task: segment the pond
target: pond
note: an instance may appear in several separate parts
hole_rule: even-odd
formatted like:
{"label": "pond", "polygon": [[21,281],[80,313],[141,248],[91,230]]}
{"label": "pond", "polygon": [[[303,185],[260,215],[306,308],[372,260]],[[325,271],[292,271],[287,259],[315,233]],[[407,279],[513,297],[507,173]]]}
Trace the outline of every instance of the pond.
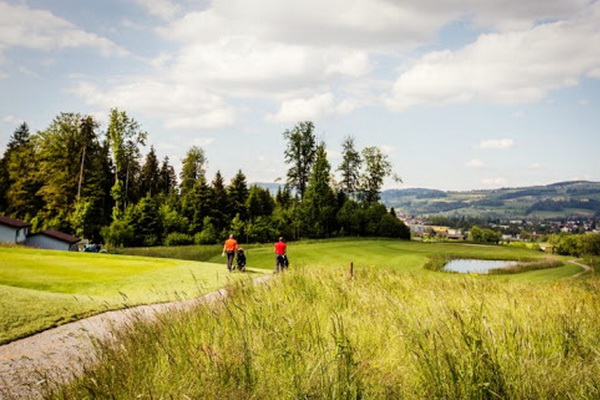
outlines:
{"label": "pond", "polygon": [[503,268],[519,264],[515,261],[501,260],[490,260],[468,259],[455,259],[447,263],[442,270],[446,271],[464,273],[469,273],[486,274],[490,269]]}

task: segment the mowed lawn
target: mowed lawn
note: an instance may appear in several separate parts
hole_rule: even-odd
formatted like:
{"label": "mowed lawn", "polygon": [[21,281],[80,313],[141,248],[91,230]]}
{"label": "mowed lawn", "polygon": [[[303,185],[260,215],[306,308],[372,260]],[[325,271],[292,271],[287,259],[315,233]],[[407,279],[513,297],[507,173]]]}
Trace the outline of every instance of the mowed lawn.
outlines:
{"label": "mowed lawn", "polygon": [[104,311],[138,305],[192,298],[224,286],[233,279],[251,274],[228,274],[223,260],[219,260],[219,264],[160,258],[139,257],[104,254],[76,253],[22,248],[0,247],[0,344],[18,338],[67,322]]}

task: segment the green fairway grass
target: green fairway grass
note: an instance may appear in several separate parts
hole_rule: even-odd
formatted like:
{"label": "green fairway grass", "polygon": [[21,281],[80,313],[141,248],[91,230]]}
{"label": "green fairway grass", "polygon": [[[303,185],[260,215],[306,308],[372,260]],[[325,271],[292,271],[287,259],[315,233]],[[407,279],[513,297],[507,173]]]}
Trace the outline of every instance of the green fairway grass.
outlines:
{"label": "green fairway grass", "polygon": [[[333,240],[288,242],[288,255],[290,262],[290,268],[310,266],[349,267],[351,261],[355,267],[368,266],[379,268],[392,268],[402,272],[417,274],[428,274],[433,272],[423,268],[431,257],[487,259],[529,261],[545,258],[547,254],[529,249],[516,247],[475,245],[467,243],[430,243],[384,239],[337,239]],[[520,280],[550,281],[572,275],[580,271],[579,267],[565,263],[563,266],[546,270],[531,271],[507,277],[503,275],[489,278]],[[273,270],[275,262],[272,244],[247,250],[248,265],[254,268]],[[206,261],[210,262],[219,262],[220,256],[213,256]]]}
{"label": "green fairway grass", "polygon": [[142,304],[188,299],[221,287],[243,274],[227,274],[224,260],[219,260],[219,264],[204,263],[172,259],[53,251],[13,247],[0,247],[0,344],[50,327],[104,311]]}

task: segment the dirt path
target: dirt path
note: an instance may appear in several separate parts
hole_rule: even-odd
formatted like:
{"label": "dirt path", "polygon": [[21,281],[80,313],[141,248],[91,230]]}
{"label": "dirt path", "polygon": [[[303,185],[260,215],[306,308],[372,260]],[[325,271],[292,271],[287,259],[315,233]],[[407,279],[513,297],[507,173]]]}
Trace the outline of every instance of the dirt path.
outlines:
{"label": "dirt path", "polygon": [[[134,307],[122,310],[108,312],[75,322],[67,324],[0,346],[0,400],[11,399],[30,399],[41,398],[43,390],[52,382],[66,383],[82,373],[85,366],[93,363],[96,356],[93,342],[99,339],[111,339],[112,332],[125,328],[134,321],[140,318],[151,320],[160,314],[188,309],[198,304],[215,302],[227,296],[227,289],[221,289],[193,300]],[[272,274],[253,279],[253,284],[262,284],[271,279]]]}
{"label": "dirt path", "polygon": [[587,273],[589,273],[593,271],[593,268],[587,265],[581,263],[576,260],[569,260],[570,263],[574,264],[583,268],[583,271],[579,272],[571,277],[575,278],[579,277]]}

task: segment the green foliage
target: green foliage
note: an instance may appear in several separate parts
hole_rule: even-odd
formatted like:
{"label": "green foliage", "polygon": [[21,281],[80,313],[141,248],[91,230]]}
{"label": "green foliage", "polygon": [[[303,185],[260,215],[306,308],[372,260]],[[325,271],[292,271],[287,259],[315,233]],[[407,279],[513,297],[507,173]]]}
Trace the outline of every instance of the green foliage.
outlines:
{"label": "green foliage", "polygon": [[253,185],[250,189],[246,204],[246,206],[249,218],[251,220],[261,216],[268,216],[272,214],[275,207],[275,203],[273,199],[268,190],[263,188],[256,185]]}
{"label": "green foliage", "polygon": [[188,232],[189,222],[187,218],[182,215],[175,209],[171,205],[167,204],[162,204],[159,209],[159,212],[163,227],[163,232],[167,237],[170,233],[179,232]]}
{"label": "green foliage", "polygon": [[203,149],[197,146],[192,146],[188,151],[182,163],[182,169],[180,174],[182,195],[185,195],[195,187],[198,181],[205,179],[206,165],[206,157]]}
{"label": "green foliage", "polygon": [[197,233],[194,237],[194,243],[201,245],[214,244],[218,242],[219,238],[219,233],[216,229],[211,218],[209,217],[205,217],[203,223],[203,228],[201,232]]}
{"label": "green foliage", "polygon": [[552,235],[549,240],[555,247],[555,252],[562,255],[583,256],[600,256],[600,234],[596,233],[587,233],[585,234],[568,234]]}
{"label": "green foliage", "polygon": [[194,239],[191,235],[183,233],[177,232],[172,232],[165,237],[164,244],[166,246],[174,246],[189,245],[194,243]]}
{"label": "green foliage", "polygon": [[145,161],[141,169],[140,179],[141,193],[144,195],[149,195],[151,196],[156,195],[161,192],[161,179],[158,159],[153,146],[152,145],[149,152],[146,156]]}
{"label": "green foliage", "polygon": [[335,218],[337,202],[333,190],[330,186],[331,175],[330,174],[330,165],[328,161],[324,143],[320,143],[317,147],[314,163],[302,205],[302,222],[305,228],[305,234],[307,237],[320,238],[328,236],[335,228]]}
{"label": "green foliage", "polygon": [[487,228],[481,228],[477,226],[472,226],[469,232],[469,236],[470,240],[478,243],[487,244],[496,244],[500,242],[501,238],[501,233],[495,231]]}
{"label": "green foliage", "polygon": [[360,179],[360,172],[362,163],[362,159],[359,152],[354,147],[354,137],[349,136],[344,139],[342,146],[343,150],[342,155],[343,159],[337,170],[341,172],[342,178],[340,183],[342,190],[346,195],[347,197],[354,198],[359,191]]}
{"label": "green foliage", "polygon": [[287,147],[284,153],[286,163],[291,165],[287,173],[287,184],[296,190],[297,195],[301,199],[303,199],[309,179],[313,164],[315,160],[317,147],[314,131],[314,123],[307,121],[298,123],[292,130],[286,130],[283,134],[284,139],[288,142]]}
{"label": "green foliage", "polygon": [[266,243],[273,241],[277,237],[280,232],[280,230],[276,227],[272,218],[268,216],[259,216],[254,219],[250,222],[246,224],[246,236],[249,242]]}
{"label": "green foliage", "polygon": [[150,196],[146,196],[135,206],[129,207],[126,217],[129,223],[133,228],[135,233],[135,237],[132,243],[127,245],[142,246],[152,246],[160,244],[162,240],[163,228],[162,221],[156,200]]}
{"label": "green foliage", "polygon": [[237,174],[232,179],[229,186],[227,188],[227,193],[229,205],[229,213],[232,217],[238,215],[241,220],[246,220],[248,212],[247,213],[246,203],[249,195],[249,191],[245,176],[240,169]]}
{"label": "green foliage", "polygon": [[360,198],[367,203],[379,201],[381,188],[386,177],[391,175],[392,171],[392,166],[387,157],[378,147],[367,147],[362,150],[362,157],[364,161],[364,171],[360,178]]}
{"label": "green foliage", "polygon": [[109,226],[102,228],[101,232],[102,236],[107,244],[117,247],[122,246],[129,246],[134,243],[134,239],[136,234],[133,227],[125,220],[121,218],[115,218]]}

